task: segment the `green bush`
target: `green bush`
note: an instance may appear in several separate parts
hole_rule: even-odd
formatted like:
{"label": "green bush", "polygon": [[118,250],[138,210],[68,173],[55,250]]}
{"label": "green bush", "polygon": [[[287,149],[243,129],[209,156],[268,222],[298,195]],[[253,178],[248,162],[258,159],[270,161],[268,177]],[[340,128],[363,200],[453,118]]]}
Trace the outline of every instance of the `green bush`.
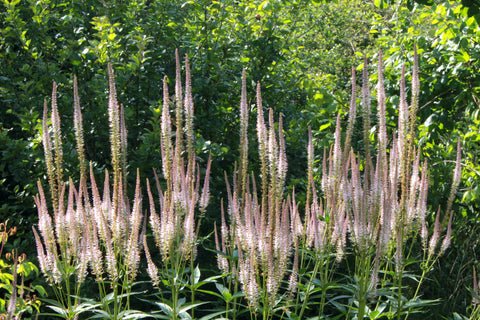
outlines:
{"label": "green bush", "polygon": [[36,281],[39,276],[39,270],[36,265],[29,261],[27,261],[27,257],[25,253],[18,254],[18,240],[13,243],[8,243],[9,238],[13,237],[16,233],[18,227],[8,227],[8,221],[0,223],[0,291],[3,295],[0,299],[0,319],[34,319],[35,314],[38,318],[41,303],[37,295],[45,296],[45,289]]}

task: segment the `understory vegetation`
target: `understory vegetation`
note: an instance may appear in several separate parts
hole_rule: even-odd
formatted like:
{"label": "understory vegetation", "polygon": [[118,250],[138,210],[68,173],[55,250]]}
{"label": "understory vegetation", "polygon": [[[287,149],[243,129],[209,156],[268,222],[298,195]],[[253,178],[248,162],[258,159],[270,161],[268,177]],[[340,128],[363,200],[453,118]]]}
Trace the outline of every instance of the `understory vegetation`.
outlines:
{"label": "understory vegetation", "polygon": [[461,319],[477,319],[480,315],[478,277],[480,178],[479,153],[480,129],[479,18],[477,5],[466,1],[311,1],[281,0],[251,1],[103,1],[3,0],[0,4],[0,276],[0,319]]}

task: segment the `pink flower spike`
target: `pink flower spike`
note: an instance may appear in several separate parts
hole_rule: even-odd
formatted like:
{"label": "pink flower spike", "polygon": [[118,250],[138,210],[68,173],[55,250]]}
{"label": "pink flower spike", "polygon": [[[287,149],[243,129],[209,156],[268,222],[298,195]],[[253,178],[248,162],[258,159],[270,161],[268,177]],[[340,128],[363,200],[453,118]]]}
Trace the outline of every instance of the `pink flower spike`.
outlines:
{"label": "pink flower spike", "polygon": [[429,256],[433,255],[435,252],[436,247],[438,242],[440,230],[439,232],[439,225],[440,211],[440,207],[437,213],[434,226],[434,230],[432,236],[430,240],[429,247],[429,253],[428,251]]}
{"label": "pink flower spike", "polygon": [[442,242],[441,248],[439,254],[440,255],[442,255],[450,245],[451,241],[451,231],[453,216],[453,212],[451,209],[450,213],[449,220],[445,237]]}

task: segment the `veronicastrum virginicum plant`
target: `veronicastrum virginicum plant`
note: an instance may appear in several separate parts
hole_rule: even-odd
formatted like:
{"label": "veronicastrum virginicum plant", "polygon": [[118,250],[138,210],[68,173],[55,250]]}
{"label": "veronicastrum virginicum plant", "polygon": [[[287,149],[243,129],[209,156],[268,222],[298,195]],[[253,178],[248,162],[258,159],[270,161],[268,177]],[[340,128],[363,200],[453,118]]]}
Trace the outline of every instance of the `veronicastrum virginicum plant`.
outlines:
{"label": "veronicastrum virginicum plant", "polygon": [[[289,261],[294,249],[293,245],[297,236],[291,226],[300,220],[289,196],[286,200],[283,196],[287,165],[281,117],[278,124],[278,136],[275,129],[273,110],[269,110],[268,127],[265,122],[259,83],[257,87],[257,133],[261,175],[260,191],[257,188],[254,177],[249,178],[248,167],[248,113],[245,70],[242,76],[242,89],[240,107],[240,158],[237,171],[233,176],[233,188],[227,181],[228,201],[228,216],[229,226],[222,207],[222,219],[220,240],[215,226],[215,235],[217,247],[218,266],[226,277],[228,284],[223,289],[238,297],[240,286],[248,305],[252,319],[270,319],[277,313],[283,314],[291,294],[296,287],[295,280],[292,276],[292,284],[285,290],[281,289],[282,282],[287,274]],[[233,299],[232,305],[227,301],[226,315],[236,319],[239,300]]]}
{"label": "veronicastrum virginicum plant", "polygon": [[[63,175],[63,156],[61,132],[56,97],[56,83],[53,88],[51,117],[52,139],[48,125],[48,108],[45,101],[43,128],[43,139],[53,215],[49,214],[50,207],[40,182],[38,183],[39,193],[35,198],[39,214],[39,232],[34,231],[41,269],[54,290],[57,300],[51,300],[53,310],[66,319],[75,319],[81,312],[92,311],[106,318],[119,319],[126,316],[139,318],[147,315],[130,310],[130,295],[138,271],[141,247],[145,246],[148,266],[147,271],[156,286],[170,289],[171,304],[167,298],[158,304],[169,318],[184,317],[196,304],[182,305],[180,293],[189,283],[193,302],[195,289],[199,287],[199,268],[194,268],[198,230],[201,222],[195,220],[195,210],[199,209],[201,218],[205,213],[209,198],[209,184],[210,158],[207,165],[206,178],[200,195],[200,176],[193,145],[193,104],[188,57],[186,63],[186,75],[185,98],[182,98],[179,57],[177,52],[177,78],[175,88],[176,122],[175,143],[172,142],[172,129],[167,79],[164,83],[164,106],[162,114],[162,131],[161,144],[163,168],[166,189],[162,190],[159,179],[155,173],[161,215],[156,214],[154,199],[147,179],[147,187],[150,204],[150,225],[162,258],[160,270],[155,266],[144,234],[141,201],[140,181],[138,174],[132,209],[127,198],[126,162],[127,138],[123,107],[117,102],[113,71],[110,63],[108,67],[110,90],[108,107],[113,175],[113,182],[107,170],[105,174],[104,190],[101,197],[91,167],[90,172],[90,194],[87,185],[87,168],[84,152],[82,121],[76,78],[74,80],[74,125],[80,168],[80,183],[76,189],[71,179],[66,184]],[[99,304],[81,297],[81,287],[90,271],[95,277],[101,299]],[[186,278],[189,263],[191,282]]]}
{"label": "veronicastrum virginicum plant", "polygon": [[[350,282],[342,287],[350,293],[346,308],[335,302],[347,318],[377,317],[381,314],[396,318],[407,317],[412,310],[402,292],[407,260],[416,239],[420,236],[424,254],[421,263],[422,273],[410,302],[418,304],[419,289],[428,271],[447,248],[451,238],[452,202],[460,181],[460,150],[458,150],[451,192],[447,203],[446,216],[448,220],[447,232],[438,251],[440,239],[440,211],[436,216],[433,234],[429,237],[426,222],[429,177],[427,162],[420,159],[421,150],[412,143],[415,136],[419,89],[417,55],[415,51],[412,81],[412,101],[409,107],[406,101],[405,74],[402,70],[397,134],[393,136],[391,145],[387,145],[386,112],[386,100],[383,82],[383,61],[380,53],[377,91],[378,109],[378,126],[376,154],[372,155],[369,151],[362,157],[353,152],[351,145],[357,110],[355,74],[353,69],[351,104],[345,139],[342,144],[340,115],[338,116],[334,144],[329,153],[324,152],[322,181],[323,202],[317,195],[313,177],[314,148],[312,135],[309,131],[308,160],[308,180],[304,222],[300,221],[294,196],[283,199],[283,187],[286,169],[281,119],[279,123],[279,136],[277,145],[273,122],[273,112],[269,114],[270,129],[265,127],[259,87],[257,94],[257,129],[261,174],[261,201],[257,197],[256,180],[248,178],[248,141],[247,136],[248,118],[245,80],[243,80],[240,110],[240,159],[237,172],[233,179],[233,189],[228,188],[228,227],[222,210],[221,240],[215,231],[219,268],[230,277],[229,288],[220,288],[227,292],[237,292],[241,284],[252,318],[257,318],[259,311],[265,320],[281,309],[290,318],[299,319],[303,317],[305,309],[312,304],[317,304],[318,316],[323,317],[335,265],[348,253],[347,238],[352,245],[354,268]],[[362,95],[364,151],[370,149],[371,108],[367,61],[364,65]],[[289,274],[288,288],[281,294],[279,283]],[[392,299],[386,301],[381,298],[388,290]],[[295,302],[291,298],[296,290],[300,291]],[[293,266],[288,272],[286,267],[290,262]]]}
{"label": "veronicastrum virginicum plant", "polygon": [[[191,77],[188,56],[185,62],[186,81],[185,86],[185,97],[182,96],[182,87],[178,51],[176,51],[175,118],[176,131],[173,135],[167,77],[164,78],[163,93],[163,107],[161,121],[161,136],[162,170],[164,181],[164,189],[155,173],[156,184],[158,193],[159,213],[157,213],[156,206],[148,181],[147,185],[148,195],[150,202],[150,223],[156,246],[159,250],[160,261],[155,263],[148,247],[146,234],[143,238],[148,267],[147,271],[154,284],[159,290],[162,302],[155,302],[166,315],[165,319],[193,318],[193,308],[203,303],[195,303],[194,294],[199,285],[199,268],[194,268],[194,264],[200,220],[195,218],[196,209],[200,211],[200,219],[204,214],[209,201],[209,176],[211,159],[208,160],[202,191],[200,194],[200,174],[194,149],[193,116],[194,107],[191,89]],[[185,298],[186,286],[190,288],[191,296],[191,302],[186,304],[181,301]],[[164,293],[165,289],[169,290],[169,294]],[[175,141],[171,140],[175,134]],[[192,315],[187,314],[190,309]]]}
{"label": "veronicastrum virginicum plant", "polygon": [[[422,271],[417,288],[411,300],[417,302],[419,289],[427,272],[449,245],[451,236],[452,206],[455,193],[460,181],[460,150],[457,150],[457,158],[452,187],[446,210],[448,221],[447,232],[442,242],[440,250],[437,251],[440,235],[440,212],[437,214],[433,234],[429,238],[426,223],[428,186],[429,182],[427,161],[420,161],[421,150],[412,142],[415,136],[416,114],[418,108],[419,88],[417,55],[415,50],[412,80],[412,103],[408,106],[406,97],[404,68],[401,76],[400,97],[397,132],[391,139],[391,146],[387,142],[386,115],[386,100],[383,79],[383,67],[382,54],[379,54],[377,96],[378,126],[376,156],[370,155],[370,90],[368,86],[367,59],[364,64],[362,97],[363,117],[363,137],[365,154],[363,158],[353,152],[350,144],[356,116],[355,76],[353,72],[352,99],[345,141],[342,149],[340,126],[340,117],[338,117],[334,144],[328,158],[324,156],[322,187],[325,199],[325,210],[329,218],[337,217],[346,223],[350,241],[353,247],[355,266],[351,285],[344,287],[352,293],[346,311],[347,316],[362,319],[366,316],[374,316],[383,310],[391,316],[406,318],[411,310],[405,303],[405,298],[402,294],[402,281],[406,269],[405,262],[411,250],[406,244],[413,245],[419,234],[423,245],[424,256],[421,262]],[[389,282],[388,287],[393,293],[395,302],[388,304],[378,299],[384,284]],[[378,310],[370,310],[367,305],[368,300],[373,301]],[[394,275],[388,278],[388,274]]]}
{"label": "veronicastrum virginicum plant", "polygon": [[[353,279],[342,288],[350,292],[350,298],[343,308],[338,301],[331,302],[342,308],[346,318],[378,317],[381,312],[390,317],[408,317],[410,309],[402,294],[405,263],[415,239],[420,235],[424,251],[421,274],[412,301],[417,301],[420,287],[428,271],[449,245],[454,194],[460,182],[460,159],[458,150],[453,186],[447,205],[448,227],[439,252],[440,216],[436,216],[433,233],[429,238],[426,223],[428,183],[428,166],[420,158],[421,152],[413,143],[419,90],[417,57],[415,52],[411,107],[406,102],[404,71],[401,80],[398,131],[387,145],[385,94],[380,53],[377,91],[378,115],[376,155],[370,154],[370,93],[366,61],[364,65],[362,94],[364,157],[355,154],[351,147],[356,115],[356,87],[353,75],[352,99],[345,141],[341,141],[341,122],[338,116],[334,146],[323,156],[322,199],[318,196],[313,177],[314,151],[312,135],[309,131],[307,186],[304,221],[300,219],[294,195],[283,197],[287,165],[281,117],[276,131],[272,109],[268,113],[268,127],[265,122],[259,84],[257,87],[257,134],[261,179],[257,190],[255,177],[248,174],[248,108],[246,94],[246,75],[242,74],[242,90],[240,108],[240,159],[230,187],[227,180],[228,206],[228,224],[223,209],[220,241],[215,227],[218,263],[227,285],[217,286],[226,302],[225,316],[235,318],[243,311],[238,296],[245,296],[251,319],[281,317],[302,319],[308,307],[322,319],[328,301],[334,266],[345,257],[354,263]],[[199,282],[199,268],[194,268],[199,222],[195,217],[196,210],[203,216],[208,203],[210,160],[208,162],[202,192],[193,143],[193,106],[189,65],[187,58],[185,93],[183,98],[178,51],[175,90],[175,133],[172,128],[167,80],[164,80],[164,101],[161,121],[162,181],[156,176],[158,200],[154,198],[147,180],[147,192],[150,202],[150,225],[159,254],[152,256],[142,226],[140,182],[138,175],[132,209],[126,195],[126,133],[122,107],[117,103],[113,72],[109,65],[110,94],[109,107],[113,177],[106,171],[103,196],[99,192],[91,168],[88,189],[81,116],[76,80],[74,84],[74,123],[80,166],[80,182],[78,188],[63,178],[63,153],[55,83],[52,96],[51,137],[48,125],[48,109],[45,102],[43,138],[51,200],[50,204],[39,182],[39,194],[35,199],[39,214],[39,232],[34,229],[41,269],[54,289],[58,302],[50,307],[66,319],[75,319],[82,312],[93,311],[103,318],[141,317],[146,315],[130,310],[129,300],[139,264],[141,244],[145,248],[148,274],[160,291],[161,301],[156,303],[165,315],[156,313],[157,318],[194,318],[193,309],[201,304],[195,302],[194,292],[206,281]],[[101,303],[81,302],[81,287],[89,271],[99,284]],[[387,302],[381,297],[388,286],[392,298]],[[355,257],[349,258],[348,239]],[[191,293],[190,303],[185,303],[187,291]]]}
{"label": "veronicastrum virginicum plant", "polygon": [[[74,81],[74,124],[80,168],[80,181],[77,189],[70,178],[67,184],[63,176],[63,156],[60,120],[57,104],[57,88],[54,82],[52,97],[51,124],[52,137],[50,133],[47,104],[45,101],[43,125],[43,142],[47,167],[47,175],[50,188],[51,205],[47,200],[42,184],[38,183],[39,193],[35,198],[39,216],[38,232],[33,228],[35,237],[40,267],[54,291],[57,299],[50,307],[61,317],[68,319],[77,319],[80,313],[90,310],[105,318],[120,319],[128,314],[132,317],[135,312],[139,318],[141,313],[130,310],[129,304],[132,287],[137,274],[140,260],[142,223],[140,181],[137,174],[135,196],[132,208],[126,196],[126,164],[127,134],[124,122],[123,107],[118,104],[112,67],[108,64],[109,84],[109,98],[108,107],[113,174],[113,183],[110,182],[110,174],[106,170],[103,195],[99,191],[91,167],[90,172],[90,193],[87,184],[87,168],[84,153],[82,119],[76,77]],[[89,272],[95,276],[101,300],[97,303],[81,298],[81,287]]]}

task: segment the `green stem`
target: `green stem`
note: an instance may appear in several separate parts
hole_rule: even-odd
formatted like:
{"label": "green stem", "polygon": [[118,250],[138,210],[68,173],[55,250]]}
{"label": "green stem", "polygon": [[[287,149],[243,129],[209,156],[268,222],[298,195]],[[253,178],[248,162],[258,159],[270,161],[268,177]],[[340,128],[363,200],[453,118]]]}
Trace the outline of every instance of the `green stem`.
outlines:
{"label": "green stem", "polygon": [[[430,268],[431,268],[438,258],[438,255],[435,259],[431,260],[431,255],[428,255],[428,256],[423,267],[422,268],[422,274],[419,281],[415,292],[412,299],[416,299],[418,296],[420,288],[425,278],[426,274]],[[404,319],[405,320],[407,319],[410,312],[407,312]]]}
{"label": "green stem", "polygon": [[173,281],[172,294],[173,314],[173,320],[175,320],[177,319],[178,303],[178,292],[177,287],[176,280],[174,277]]}
{"label": "green stem", "polygon": [[319,309],[319,317],[323,316],[324,309],[326,301],[326,293],[328,289],[329,277],[329,267],[328,263],[329,261],[327,258],[325,266],[324,264],[323,267],[323,272],[320,273],[321,277],[322,285],[322,291],[320,304]]}
{"label": "green stem", "polygon": [[118,293],[118,287],[115,282],[114,284],[113,282],[114,303],[114,319],[117,320],[118,314],[118,305],[117,301]]}
{"label": "green stem", "polygon": [[[306,270],[309,268],[306,268],[304,264],[305,262],[305,250],[301,250],[300,266],[299,270]],[[298,309],[300,305],[300,295],[298,294],[296,294],[296,299],[294,312],[296,313],[294,314],[298,314]],[[299,273],[299,277],[298,280],[300,284],[304,275],[305,274],[300,275]],[[307,263],[307,267],[309,264],[310,263]]]}
{"label": "green stem", "polygon": [[365,316],[365,309],[367,300],[368,290],[369,277],[370,273],[370,262],[368,258],[368,254],[362,253],[360,255],[360,270],[356,270],[359,274],[359,293],[358,295],[359,303],[357,319],[359,320],[363,320]]}
{"label": "green stem", "polygon": [[[300,311],[299,317],[301,320],[306,307],[310,293],[310,288],[313,282],[313,279],[315,279],[318,272],[319,266],[322,262],[323,258],[323,255],[320,254],[320,261],[316,261],[310,278],[306,287],[305,298],[302,304],[302,307]],[[322,297],[324,293],[325,292],[322,292]]]}
{"label": "green stem", "polygon": [[[190,260],[191,286],[191,302],[194,303],[195,299],[195,272],[194,272],[193,249],[190,254],[191,259]],[[192,308],[191,311],[191,315],[192,319],[195,319],[194,314],[195,308]]]}
{"label": "green stem", "polygon": [[397,298],[398,304],[396,312],[397,314],[397,319],[400,320],[401,320],[401,312],[403,307],[402,290],[402,273],[401,271],[397,273],[397,284],[398,296]]}
{"label": "green stem", "polygon": [[[230,301],[229,299],[225,299],[225,297],[224,296],[225,304],[226,304],[225,309],[225,316],[228,320],[228,316],[230,309]],[[228,281],[228,292],[231,293],[231,281]],[[223,283],[224,284],[225,284],[224,280]],[[235,315],[232,316],[235,317]]]}
{"label": "green stem", "polygon": [[[232,320],[236,320],[237,310],[237,297],[235,297],[233,301],[233,316]],[[237,293],[239,289],[239,283],[234,278],[232,274],[231,281],[234,281],[234,293]]]}

